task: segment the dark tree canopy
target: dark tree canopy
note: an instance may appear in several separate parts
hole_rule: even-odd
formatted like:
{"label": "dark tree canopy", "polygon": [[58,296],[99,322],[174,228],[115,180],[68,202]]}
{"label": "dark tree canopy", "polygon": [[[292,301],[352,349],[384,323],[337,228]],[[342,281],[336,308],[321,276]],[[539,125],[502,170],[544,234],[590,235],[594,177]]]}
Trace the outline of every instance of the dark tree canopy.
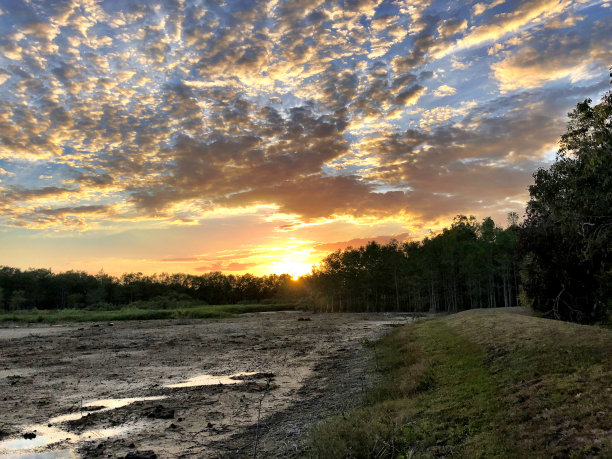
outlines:
{"label": "dark tree canopy", "polygon": [[599,104],[592,106],[590,99],[580,103],[569,115],[567,131],[562,137],[556,160],[550,168],[538,170],[534,175],[535,183],[529,189],[531,198],[527,207],[527,217],[521,232],[520,245],[524,255],[523,284],[527,299],[536,310],[559,318],[581,321],[595,321],[605,319],[610,314],[612,286],[612,94],[608,92]]}
{"label": "dark tree canopy", "polygon": [[481,224],[473,217],[458,215],[450,227],[437,234],[419,241],[400,243],[394,241],[384,246],[372,241],[364,247],[339,250],[329,255],[306,281],[312,296],[311,304],[325,311],[382,311],[387,310],[419,312],[452,312],[479,307],[515,306],[517,302],[520,261],[516,252],[517,226],[513,216],[510,220],[514,223],[505,229],[497,227],[491,218],[485,218]]}
{"label": "dark tree canopy", "polygon": [[22,270],[0,265],[0,311],[11,311],[21,309],[85,309],[115,309],[130,303],[136,307],[165,309],[193,303],[228,304],[243,302],[257,302],[276,299],[293,300],[302,294],[299,289],[300,285],[293,282],[288,274],[257,277],[249,274],[241,275],[226,275],[219,272],[212,272],[200,275],[178,274],[165,274],[144,275],[140,273],[129,273],[117,278],[101,272],[96,275],[75,271],[60,273],[54,273],[46,269],[36,269]]}

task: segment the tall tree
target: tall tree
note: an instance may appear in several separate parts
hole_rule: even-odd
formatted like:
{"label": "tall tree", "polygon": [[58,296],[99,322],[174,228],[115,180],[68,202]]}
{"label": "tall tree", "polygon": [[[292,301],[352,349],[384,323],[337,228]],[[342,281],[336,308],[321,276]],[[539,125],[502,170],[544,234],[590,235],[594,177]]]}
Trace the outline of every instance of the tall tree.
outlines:
{"label": "tall tree", "polygon": [[569,115],[567,131],[562,137],[556,160],[550,168],[538,170],[534,175],[535,183],[531,187],[526,219],[520,239],[520,245],[525,256],[523,278],[525,293],[535,309],[559,318],[581,321],[604,320],[610,313],[612,301],[612,93],[608,92],[597,105],[592,106],[590,98],[578,104]]}

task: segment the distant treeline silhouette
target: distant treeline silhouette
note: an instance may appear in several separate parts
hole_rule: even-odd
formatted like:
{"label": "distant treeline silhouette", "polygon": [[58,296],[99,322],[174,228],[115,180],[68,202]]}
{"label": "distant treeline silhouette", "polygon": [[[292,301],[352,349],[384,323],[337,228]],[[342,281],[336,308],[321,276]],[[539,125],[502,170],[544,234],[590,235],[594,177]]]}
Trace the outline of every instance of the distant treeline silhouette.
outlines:
{"label": "distant treeline silhouette", "polygon": [[481,223],[477,223],[475,218],[458,215],[452,225],[439,234],[419,242],[399,243],[395,240],[383,246],[372,241],[364,247],[339,250],[327,256],[308,280],[309,290],[313,295],[317,308],[327,311],[367,311],[454,312],[471,308],[509,306],[516,305],[520,282],[520,257],[517,250],[518,225],[514,214],[510,226],[506,230],[496,227],[491,218],[487,218]]}
{"label": "distant treeline silhouette", "polygon": [[111,309],[117,306],[132,304],[165,309],[191,302],[214,304],[233,304],[241,302],[257,302],[274,299],[296,299],[297,286],[288,274],[257,277],[249,274],[241,275],[225,275],[219,272],[213,272],[201,275],[175,274],[144,275],[140,273],[129,273],[116,278],[102,272],[95,275],[77,271],[54,273],[47,269],[37,269],[21,270],[9,267],[0,267],[0,304],[5,311],[21,309],[59,309],[70,308]]}

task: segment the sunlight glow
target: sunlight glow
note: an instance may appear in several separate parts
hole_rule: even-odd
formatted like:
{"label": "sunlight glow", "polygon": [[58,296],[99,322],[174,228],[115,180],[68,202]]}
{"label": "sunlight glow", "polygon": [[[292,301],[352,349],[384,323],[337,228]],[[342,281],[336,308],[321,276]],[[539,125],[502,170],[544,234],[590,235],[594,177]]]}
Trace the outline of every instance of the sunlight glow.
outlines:
{"label": "sunlight glow", "polygon": [[312,241],[299,239],[291,237],[283,245],[260,247],[257,254],[253,254],[252,260],[257,263],[257,267],[251,271],[260,275],[273,274],[288,274],[295,280],[304,275],[310,273],[313,265],[321,260],[325,253],[315,249],[314,250]]}
{"label": "sunlight glow", "polygon": [[293,280],[296,280],[300,277],[311,272],[312,264],[304,262],[287,260],[274,263],[270,264],[270,272],[277,274],[287,274],[291,275]]}

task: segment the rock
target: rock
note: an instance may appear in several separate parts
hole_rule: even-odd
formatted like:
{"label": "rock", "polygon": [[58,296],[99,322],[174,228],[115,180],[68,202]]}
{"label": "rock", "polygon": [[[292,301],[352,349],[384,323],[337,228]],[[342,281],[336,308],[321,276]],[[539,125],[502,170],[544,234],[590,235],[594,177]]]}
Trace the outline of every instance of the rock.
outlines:
{"label": "rock", "polygon": [[154,409],[151,410],[147,413],[147,417],[151,418],[160,419],[173,419],[175,415],[175,411],[171,408],[167,408],[161,405],[157,405]]}
{"label": "rock", "polygon": [[151,450],[146,450],[142,451],[138,451],[130,452],[125,456],[125,459],[156,459],[157,455]]}
{"label": "rock", "polygon": [[24,439],[29,439],[27,440],[33,439],[37,437],[36,433],[32,432],[27,432],[22,435]]}

